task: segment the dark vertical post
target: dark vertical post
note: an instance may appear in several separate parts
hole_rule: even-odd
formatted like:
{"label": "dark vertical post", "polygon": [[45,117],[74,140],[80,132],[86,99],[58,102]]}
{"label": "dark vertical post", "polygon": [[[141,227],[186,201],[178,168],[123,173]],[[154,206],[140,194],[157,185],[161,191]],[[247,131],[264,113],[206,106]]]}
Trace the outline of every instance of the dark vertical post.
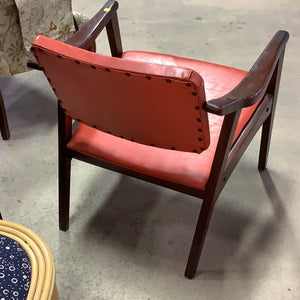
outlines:
{"label": "dark vertical post", "polygon": [[283,61],[284,55],[284,50],[283,50],[273,74],[266,93],[273,95],[273,99],[272,110],[269,116],[264,123],[262,129],[260,149],[258,167],[258,169],[262,171],[266,168],[269,151],[273,125],[277,100],[278,93],[281,75]]}
{"label": "dark vertical post", "polygon": [[4,104],[4,101],[2,96],[1,89],[0,90],[0,126],[2,138],[5,140],[9,140],[10,138],[10,134],[9,129],[6,112]]}
{"label": "dark vertical post", "polygon": [[107,24],[106,26],[107,34],[111,51],[112,56],[117,57],[121,57],[121,56],[123,52],[121,39],[119,25],[118,21],[117,12],[113,12],[111,19]]}
{"label": "dark vertical post", "polygon": [[223,178],[224,171],[229,153],[231,148],[234,135],[240,114],[240,110],[227,115],[224,119],[220,135],[210,176],[207,184],[205,197],[204,197],[201,209],[195,231],[185,272],[185,276],[190,279],[194,277],[196,273],[200,257],[210,221],[215,202],[223,186],[227,180],[227,178]]}
{"label": "dark vertical post", "polygon": [[70,139],[72,132],[72,119],[66,115],[59,102],[58,105],[58,135],[59,169],[59,228],[64,231],[68,230],[69,226],[69,220],[70,186],[70,178],[71,158],[68,154],[66,146],[69,139]]}

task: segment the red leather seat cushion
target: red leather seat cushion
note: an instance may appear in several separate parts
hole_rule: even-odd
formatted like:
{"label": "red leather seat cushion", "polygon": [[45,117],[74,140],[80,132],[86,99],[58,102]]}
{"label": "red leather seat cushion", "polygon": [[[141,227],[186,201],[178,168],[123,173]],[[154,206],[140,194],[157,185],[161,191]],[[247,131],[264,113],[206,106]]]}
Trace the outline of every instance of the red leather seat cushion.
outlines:
{"label": "red leather seat cushion", "polygon": [[[209,113],[210,147],[200,154],[169,150],[148,146],[121,139],[80,123],[67,146],[68,148],[136,171],[188,186],[200,189],[204,189],[208,180],[223,120],[223,118]],[[184,67],[192,69],[198,72],[204,80],[207,100],[219,97],[227,93],[241,81],[247,72],[240,70],[224,66],[201,61],[154,53],[134,51],[130,51],[123,54],[123,59],[134,60],[167,65],[172,65]],[[243,108],[235,135],[236,139],[256,108],[258,104],[244,109]]]}

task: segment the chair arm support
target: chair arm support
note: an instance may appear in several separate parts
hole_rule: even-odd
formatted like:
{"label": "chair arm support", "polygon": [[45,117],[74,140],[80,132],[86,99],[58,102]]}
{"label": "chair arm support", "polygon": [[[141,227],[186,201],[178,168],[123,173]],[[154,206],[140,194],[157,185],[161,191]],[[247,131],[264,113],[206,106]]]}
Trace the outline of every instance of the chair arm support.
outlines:
{"label": "chair arm support", "polygon": [[87,50],[91,47],[95,40],[101,32],[111,20],[115,15],[118,8],[118,2],[113,0],[108,0],[105,4],[98,12],[93,18],[92,18],[83,26],[71,37],[66,41],[67,44]]}
{"label": "chair arm support", "polygon": [[38,63],[35,58],[31,58],[33,59],[28,60],[27,65],[27,67],[32,69],[41,71],[43,70]]}
{"label": "chair arm support", "polygon": [[208,101],[205,105],[205,110],[208,112],[219,115],[226,115],[243,108],[254,104],[263,97],[267,89],[279,59],[284,53],[285,46],[289,38],[288,32],[284,31],[278,31],[274,36],[243,80],[232,90],[227,94],[219,98]]}

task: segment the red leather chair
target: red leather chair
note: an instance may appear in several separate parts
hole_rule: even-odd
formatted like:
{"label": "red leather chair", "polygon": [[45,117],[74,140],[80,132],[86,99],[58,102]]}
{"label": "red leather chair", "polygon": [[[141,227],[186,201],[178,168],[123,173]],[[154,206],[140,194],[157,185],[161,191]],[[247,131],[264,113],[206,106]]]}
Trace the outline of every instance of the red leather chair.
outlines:
{"label": "red leather chair", "polygon": [[[108,1],[93,19],[73,36],[66,44],[41,36],[34,41],[32,51],[43,70],[58,99],[59,153],[59,221],[61,230],[67,230],[69,225],[70,161],[74,158],[204,199],[202,205],[185,273],[185,277],[192,278],[195,274],[214,205],[219,195],[236,165],[258,129],[262,126],[262,136],[258,168],[263,171],[266,166],[285,46],[288,39],[288,33],[284,31],[277,32],[249,72],[201,61],[154,53],[135,51],[123,52],[116,13],[118,6],[117,1]],[[113,57],[106,56],[86,51],[104,27],[106,27]],[[72,134],[72,122],[75,118],[80,124]]]}

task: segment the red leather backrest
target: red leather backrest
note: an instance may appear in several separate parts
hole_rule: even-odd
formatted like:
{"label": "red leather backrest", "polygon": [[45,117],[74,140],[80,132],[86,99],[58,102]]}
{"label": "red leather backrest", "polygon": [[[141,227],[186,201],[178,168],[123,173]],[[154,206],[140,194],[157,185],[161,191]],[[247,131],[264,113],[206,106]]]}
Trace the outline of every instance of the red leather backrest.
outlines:
{"label": "red leather backrest", "polygon": [[41,66],[63,108],[67,115],[99,130],[140,143],[164,148],[190,152],[201,152],[209,146],[209,133],[207,113],[202,109],[205,99],[204,84],[200,75],[191,69],[125,60],[89,52],[54,40],[40,35],[33,43],[32,51]]}

